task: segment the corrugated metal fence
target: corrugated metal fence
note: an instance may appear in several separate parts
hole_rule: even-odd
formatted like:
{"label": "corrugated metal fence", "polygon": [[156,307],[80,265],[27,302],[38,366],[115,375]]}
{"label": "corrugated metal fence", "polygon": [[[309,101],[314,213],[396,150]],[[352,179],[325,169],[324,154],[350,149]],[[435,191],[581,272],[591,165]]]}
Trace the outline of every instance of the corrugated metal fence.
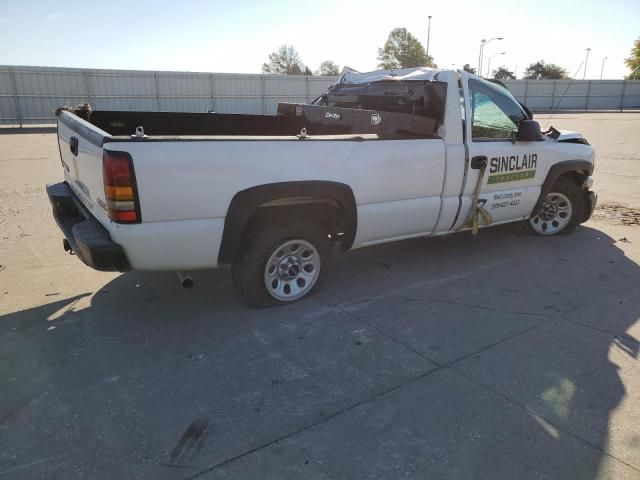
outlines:
{"label": "corrugated metal fence", "polygon": [[40,67],[0,66],[0,124],[25,124],[48,123],[54,121],[54,112],[58,107],[88,102],[95,110],[122,110],[200,112],[212,111],[224,113],[276,114],[278,101],[297,102],[310,102],[336,81],[336,77],[319,77],[240,74],[86,69]]}
{"label": "corrugated metal fence", "polygon": [[[45,67],[0,66],[0,124],[18,125],[53,122],[55,109],[65,105],[75,105],[88,101],[96,110],[125,110],[203,112],[210,110],[225,113],[275,114],[278,101],[308,102],[324,92],[335,81],[337,77],[320,77],[154,71],[85,69]],[[505,82],[515,96],[532,110],[543,111],[552,109],[585,111],[602,109],[613,110],[640,108],[640,81],[606,80],[510,80]]]}
{"label": "corrugated metal fence", "polygon": [[640,108],[640,80],[508,80],[504,82],[515,97],[533,111],[568,110],[584,111],[601,110],[620,110]]}

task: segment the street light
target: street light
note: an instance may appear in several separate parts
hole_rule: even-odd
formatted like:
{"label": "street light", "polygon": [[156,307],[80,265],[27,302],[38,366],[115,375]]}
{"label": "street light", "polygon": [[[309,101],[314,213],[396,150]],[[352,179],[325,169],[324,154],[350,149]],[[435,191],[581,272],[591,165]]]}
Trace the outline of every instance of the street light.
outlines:
{"label": "street light", "polygon": [[487,77],[491,76],[490,75],[490,67],[491,59],[499,55],[503,55],[507,53],[505,52],[501,52],[495,54],[490,57],[489,56],[487,72]]}
{"label": "street light", "polygon": [[603,74],[605,62],[607,60],[607,56],[604,56],[602,60],[601,73],[600,77],[601,81],[603,77]]}
{"label": "street light", "polygon": [[489,43],[494,40],[501,40],[504,38],[502,37],[495,37],[488,40],[484,39],[481,40],[479,56],[479,60],[477,74],[482,77],[483,57],[484,47]]}
{"label": "street light", "polygon": [[584,68],[583,75],[583,80],[585,79],[586,75],[587,68],[589,56],[589,54],[591,50],[591,48],[587,48],[586,51],[586,55]]}
{"label": "street light", "polygon": [[428,59],[429,54],[430,36],[431,20],[432,16],[430,14],[428,17],[428,34],[426,51],[427,61]]}

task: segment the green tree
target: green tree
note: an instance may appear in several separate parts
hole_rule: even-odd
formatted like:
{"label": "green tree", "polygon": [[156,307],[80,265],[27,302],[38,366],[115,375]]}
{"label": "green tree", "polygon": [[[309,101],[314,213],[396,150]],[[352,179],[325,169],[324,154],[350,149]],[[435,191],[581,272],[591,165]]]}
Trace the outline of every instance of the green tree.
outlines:
{"label": "green tree", "polygon": [[631,56],[624,60],[626,64],[632,72],[625,78],[630,79],[640,80],[640,37],[634,41],[634,45],[631,51]]}
{"label": "green tree", "polygon": [[339,75],[339,66],[330,60],[326,60],[320,64],[319,69],[320,75],[325,76],[335,76]]}
{"label": "green tree", "polygon": [[550,63],[546,63],[542,60],[531,64],[526,70],[523,78],[528,79],[568,79],[569,77],[568,72],[563,67]]}
{"label": "green tree", "polygon": [[262,65],[262,73],[271,73],[285,75],[311,75],[311,71],[303,64],[298,53],[293,46],[282,45],[277,51],[270,54],[267,62]]}
{"label": "green tree", "polygon": [[463,71],[473,74],[476,74],[476,69],[471,67],[468,63],[463,66]]}
{"label": "green tree", "polygon": [[509,70],[505,67],[499,67],[498,69],[494,70],[493,69],[492,76],[494,79],[503,80],[514,79],[516,78],[513,72]]}
{"label": "green tree", "polygon": [[437,67],[431,56],[427,56],[423,45],[405,28],[395,28],[390,33],[383,47],[378,49],[379,68],[386,69],[394,69],[424,66],[436,68]]}

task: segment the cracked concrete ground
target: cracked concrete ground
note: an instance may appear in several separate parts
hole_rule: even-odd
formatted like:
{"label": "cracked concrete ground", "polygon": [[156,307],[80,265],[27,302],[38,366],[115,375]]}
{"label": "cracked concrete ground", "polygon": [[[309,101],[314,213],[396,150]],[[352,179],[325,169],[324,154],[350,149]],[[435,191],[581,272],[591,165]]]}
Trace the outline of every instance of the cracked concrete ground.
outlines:
{"label": "cracked concrete ground", "polygon": [[582,131],[598,151],[595,178],[601,206],[594,218],[571,235],[552,238],[516,236],[506,227],[437,239],[418,239],[351,252],[338,258],[325,288],[316,296],[290,307],[257,311],[245,307],[234,294],[227,270],[196,273],[194,290],[181,290],[173,273],[106,274],[92,271],[62,251],[60,234],[51,218],[43,184],[62,178],[54,133],[0,134],[0,478],[254,479],[453,478],[522,479],[639,479],[640,467],[640,228],[632,220],[640,211],[640,113],[556,115],[551,125]]}

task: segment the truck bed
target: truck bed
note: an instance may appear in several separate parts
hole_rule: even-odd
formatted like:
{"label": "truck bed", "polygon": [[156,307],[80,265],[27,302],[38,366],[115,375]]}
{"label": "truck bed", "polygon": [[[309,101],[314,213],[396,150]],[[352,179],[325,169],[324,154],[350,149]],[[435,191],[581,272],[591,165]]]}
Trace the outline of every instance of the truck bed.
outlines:
{"label": "truck bed", "polygon": [[298,135],[303,128],[311,136],[373,134],[380,138],[407,137],[434,138],[439,125],[444,122],[444,106],[447,83],[431,81],[380,81],[366,84],[336,84],[310,105],[280,103],[276,115],[124,111],[93,111],[89,108],[79,108],[72,112],[112,136],[134,135],[137,127],[143,127],[145,134],[152,137],[165,136],[177,137],[194,136],[239,136],[282,137]]}
{"label": "truck bed", "polygon": [[232,135],[245,136],[275,136],[294,135],[299,132],[298,125],[289,119],[274,116],[242,114],[196,113],[158,112],[129,111],[92,111],[87,114],[80,112],[74,112],[100,129],[114,136],[129,135],[134,134],[137,127],[142,126],[146,134],[152,136],[185,136],[189,135],[204,136]]}
{"label": "truck bed", "polygon": [[[308,135],[316,136],[339,135],[375,135],[369,138],[404,138],[409,137],[436,138],[437,121],[417,115],[387,112],[378,113],[373,111],[346,108],[285,104],[281,104],[278,115],[226,114],[214,113],[189,113],[122,111],[73,111],[76,115],[112,136],[134,135],[137,127],[142,126],[146,135],[154,137],[222,136],[253,137],[286,137],[298,135],[304,127]],[[384,125],[372,124],[371,115],[384,115]]]}

